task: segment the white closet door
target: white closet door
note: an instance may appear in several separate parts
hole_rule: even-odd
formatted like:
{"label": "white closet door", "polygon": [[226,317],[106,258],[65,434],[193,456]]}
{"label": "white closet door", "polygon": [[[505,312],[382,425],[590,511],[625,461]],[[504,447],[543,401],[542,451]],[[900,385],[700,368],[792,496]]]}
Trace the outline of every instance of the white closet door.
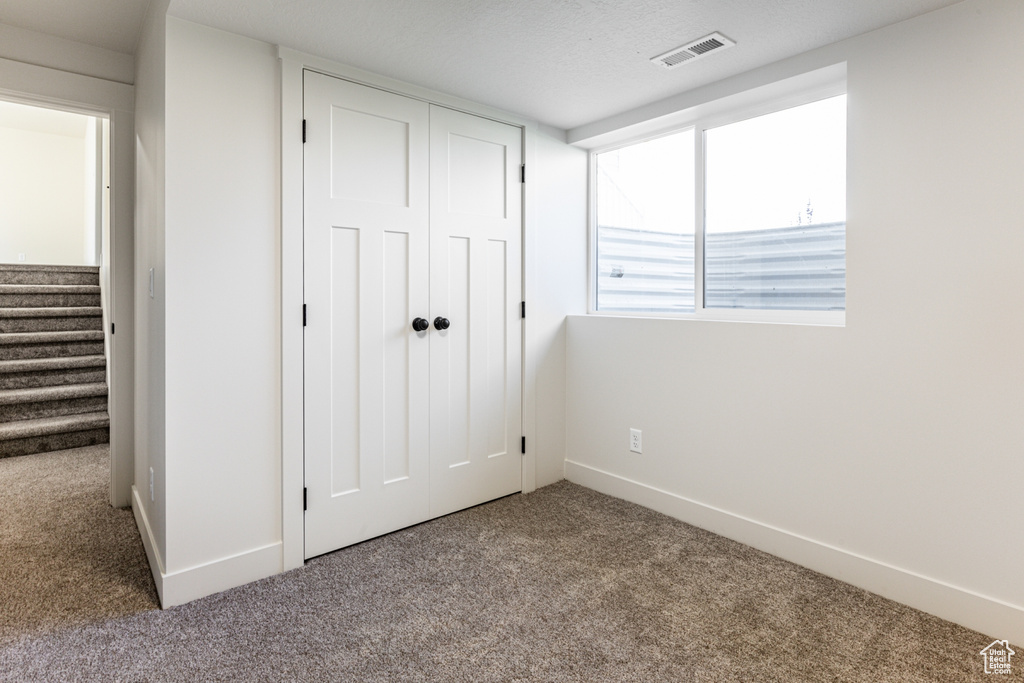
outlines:
{"label": "white closet door", "polygon": [[451,321],[447,330],[431,329],[430,352],[431,430],[430,515],[437,516],[516,492],[522,489],[521,422],[521,301],[522,185],[519,178],[522,150],[522,129],[437,106],[430,106],[431,315]]}
{"label": "white closet door", "polygon": [[429,332],[414,332],[413,318],[429,316],[429,104],[307,71],[304,82],[304,115],[306,120],[304,257],[307,322],[305,333],[305,480],[309,504],[305,516],[305,556],[310,557],[426,520],[429,514]]}

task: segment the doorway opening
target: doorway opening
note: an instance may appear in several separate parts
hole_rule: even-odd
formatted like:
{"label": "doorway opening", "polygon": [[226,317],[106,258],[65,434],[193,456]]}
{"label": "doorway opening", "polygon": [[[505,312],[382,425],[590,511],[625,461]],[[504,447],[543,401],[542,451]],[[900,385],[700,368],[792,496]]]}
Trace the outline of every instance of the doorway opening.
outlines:
{"label": "doorway opening", "polygon": [[[35,567],[30,580],[5,582],[3,602],[15,606],[20,618],[0,629],[0,640],[80,613],[81,619],[120,613],[125,603],[125,585],[131,584],[135,609],[153,608],[155,597],[131,512],[110,507],[116,504],[111,430],[113,374],[114,292],[112,286],[111,115],[37,105],[31,101],[0,101],[0,481],[7,514],[4,537],[14,545],[1,552],[0,573],[10,577],[21,576],[25,567]],[[76,567],[74,592],[67,589],[68,567]]]}
{"label": "doorway opening", "polygon": [[108,385],[108,280],[104,258],[109,235],[109,189],[108,120],[101,117],[0,100],[0,340],[0,458],[109,443]]}

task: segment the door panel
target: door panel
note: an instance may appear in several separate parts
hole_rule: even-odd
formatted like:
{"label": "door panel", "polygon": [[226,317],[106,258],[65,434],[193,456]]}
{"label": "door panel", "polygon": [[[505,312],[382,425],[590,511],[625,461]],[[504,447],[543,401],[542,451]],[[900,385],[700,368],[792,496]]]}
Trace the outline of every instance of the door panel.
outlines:
{"label": "door panel", "polygon": [[431,516],[441,515],[522,490],[520,441],[521,427],[521,324],[518,307],[521,290],[521,234],[522,186],[517,179],[521,162],[521,129],[436,106],[431,106],[431,313],[450,319],[450,329],[431,332],[430,358],[431,392]]}
{"label": "door panel", "polygon": [[448,170],[450,181],[448,185],[448,212],[491,217],[502,219],[506,218],[506,149],[504,145],[452,133],[448,135]]}
{"label": "door panel", "polygon": [[336,351],[359,347],[360,327],[360,303],[358,297],[360,273],[360,232],[357,228],[333,227],[329,228],[331,288],[330,295],[330,345],[327,350],[329,355],[330,381],[328,403],[331,409],[329,415],[330,495],[343,495],[360,490],[360,450],[359,446],[360,422],[360,365],[358,355]]}
{"label": "door panel", "polygon": [[490,457],[506,453],[509,442],[508,406],[509,390],[507,368],[508,306],[509,300],[507,242],[489,239],[486,244],[487,252],[486,286],[484,290],[486,318],[484,323],[486,338],[484,345],[485,361],[482,402],[484,407],[480,428],[483,436],[484,451]]}
{"label": "door panel", "polygon": [[409,207],[410,170],[409,165],[410,123],[405,121],[396,120],[336,105],[331,106],[331,150],[332,196],[336,198],[404,207]]}
{"label": "door panel", "polygon": [[[409,262],[409,234],[401,232],[385,231],[384,236],[384,259],[382,276],[384,285],[383,315],[384,373],[384,484],[396,482],[409,476],[411,460],[409,423],[412,388],[409,383],[411,371],[410,362],[411,322]],[[423,340],[415,339],[421,345]]]}
{"label": "door panel", "polygon": [[447,445],[435,441],[435,446],[432,450],[438,460],[447,461],[451,467],[470,464],[469,422],[470,414],[470,327],[463,322],[470,319],[470,240],[465,237],[449,237],[448,242],[448,253],[449,275],[447,279],[447,300],[443,306],[434,308],[450,319],[458,322],[455,326],[443,331],[434,330],[438,338],[446,343],[435,342],[438,354],[444,353],[450,390],[439,397],[436,405],[432,407],[438,423],[450,427]]}
{"label": "door panel", "polygon": [[305,480],[307,489],[306,556],[310,557],[425,520],[429,512],[429,339],[411,328],[412,318],[428,316],[429,220],[428,168],[429,110],[425,103],[307,71],[304,82],[307,141],[305,148],[305,299],[307,306],[305,337]]}

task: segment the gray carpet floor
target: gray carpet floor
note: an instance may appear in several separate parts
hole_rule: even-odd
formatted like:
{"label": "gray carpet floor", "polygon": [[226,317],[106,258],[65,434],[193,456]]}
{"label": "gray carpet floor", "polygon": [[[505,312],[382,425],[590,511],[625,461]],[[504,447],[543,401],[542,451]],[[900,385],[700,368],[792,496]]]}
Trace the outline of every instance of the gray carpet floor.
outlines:
{"label": "gray carpet floor", "polygon": [[116,510],[109,505],[109,450],[106,444],[83,448],[0,459],[0,648],[19,636],[129,615],[159,607],[145,553],[130,510]]}
{"label": "gray carpet floor", "polygon": [[[47,455],[54,463],[14,458],[0,462],[2,603],[0,607],[0,681],[461,681],[891,682],[986,680],[978,653],[992,639],[639,507],[563,481],[526,496],[513,496],[312,560],[300,569],[165,611],[156,610],[152,586],[139,575],[145,560],[129,512],[103,509],[107,481],[95,448]],[[20,507],[47,508],[42,515],[19,511]],[[40,525],[30,532],[12,529],[21,523]]]}

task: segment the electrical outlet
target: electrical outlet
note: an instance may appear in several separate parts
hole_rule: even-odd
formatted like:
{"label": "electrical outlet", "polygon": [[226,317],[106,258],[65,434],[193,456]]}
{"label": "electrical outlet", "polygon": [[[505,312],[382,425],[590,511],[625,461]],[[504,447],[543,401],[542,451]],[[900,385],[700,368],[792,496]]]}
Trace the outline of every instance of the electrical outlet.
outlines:
{"label": "electrical outlet", "polygon": [[642,430],[631,428],[629,432],[630,442],[630,451],[638,454],[642,453]]}
{"label": "electrical outlet", "polygon": [[18,253],[18,260],[19,262],[23,262],[27,259],[25,253]]}
{"label": "electrical outlet", "polygon": [[154,485],[154,471],[151,466],[149,469],[149,493],[151,502],[154,502],[155,498]]}

